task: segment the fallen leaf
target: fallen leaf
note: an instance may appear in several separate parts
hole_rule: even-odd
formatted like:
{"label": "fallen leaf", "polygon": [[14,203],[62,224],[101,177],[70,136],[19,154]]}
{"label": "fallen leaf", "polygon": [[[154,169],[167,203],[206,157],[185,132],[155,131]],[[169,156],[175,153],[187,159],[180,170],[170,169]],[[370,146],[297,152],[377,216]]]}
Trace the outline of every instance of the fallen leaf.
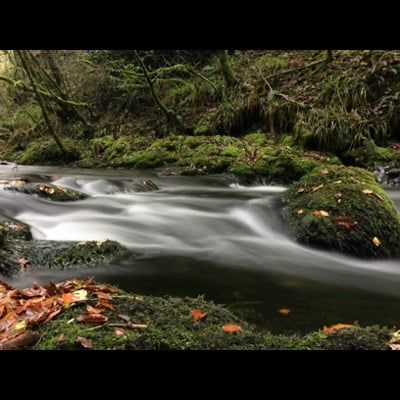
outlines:
{"label": "fallen leaf", "polygon": [[372,240],[373,244],[377,247],[379,247],[381,243],[378,237],[375,236]]}
{"label": "fallen leaf", "polygon": [[320,184],[320,185],[313,187],[312,188],[312,192],[314,192],[324,187],[324,184]]}
{"label": "fallen leaf", "polygon": [[336,332],[342,329],[355,327],[356,326],[351,324],[347,324],[337,323],[339,324],[335,324],[328,327],[326,326],[323,327],[323,332],[327,334],[331,334]]}
{"label": "fallen leaf", "polygon": [[57,341],[58,341],[60,342],[65,340],[66,338],[66,334],[64,333],[62,333],[57,336]]}
{"label": "fallen leaf", "polygon": [[208,312],[201,312],[201,311],[197,309],[193,309],[191,310],[194,321],[205,319],[205,318],[208,314]]}
{"label": "fallen leaf", "polygon": [[303,193],[305,190],[305,188],[301,188],[297,190],[297,193]]}
{"label": "fallen leaf", "polygon": [[241,327],[238,325],[233,324],[229,324],[227,325],[223,325],[222,328],[225,332],[235,332],[241,330]]}
{"label": "fallen leaf", "polygon": [[327,217],[329,216],[329,212],[322,210],[315,210],[313,213],[314,216],[320,216]]}
{"label": "fallen leaf", "polygon": [[78,336],[75,341],[79,343],[85,348],[93,348],[93,346],[91,342],[86,338],[81,336]]}
{"label": "fallen leaf", "polygon": [[114,334],[118,336],[125,335],[127,335],[128,331],[122,328],[115,328],[114,330]]}
{"label": "fallen leaf", "polygon": [[395,343],[400,341],[400,330],[397,331],[392,334],[391,340],[390,338],[390,343]]}
{"label": "fallen leaf", "polygon": [[109,303],[104,300],[101,300],[101,299],[97,302],[96,307],[100,306],[99,305],[107,308],[113,311],[117,310],[116,309],[113,305]]}
{"label": "fallen leaf", "polygon": [[298,211],[297,209],[297,214],[299,215],[303,214],[304,210],[303,209],[299,209]]}
{"label": "fallen leaf", "polygon": [[400,350],[400,344],[386,343],[385,343],[387,346],[391,348],[391,350]]}
{"label": "fallen leaf", "polygon": [[78,302],[79,301],[87,300],[88,298],[88,294],[87,290],[83,289],[81,289],[73,292],[74,297],[78,298]]}
{"label": "fallen leaf", "polygon": [[362,189],[362,193],[366,195],[373,195],[374,193],[373,191],[368,189],[364,189],[363,191]]}
{"label": "fallen leaf", "polygon": [[321,172],[321,174],[326,175],[330,172],[329,171],[327,168],[324,168]]}
{"label": "fallen leaf", "polygon": [[283,309],[279,309],[278,312],[283,315],[288,315],[291,311],[290,309],[286,308],[281,308]]}
{"label": "fallen leaf", "polygon": [[342,180],[338,180],[333,182],[335,183],[333,184],[341,184],[342,182]]}
{"label": "fallen leaf", "polygon": [[99,300],[112,300],[112,297],[108,294],[100,291],[95,293]]}
{"label": "fallen leaf", "polygon": [[344,228],[349,230],[353,226],[358,224],[359,223],[352,218],[353,217],[347,216],[336,216],[335,219],[339,225],[343,226]]}
{"label": "fallen leaf", "polygon": [[79,322],[98,323],[102,322],[106,322],[108,319],[107,317],[101,314],[89,313],[84,313],[82,314],[81,314],[75,319]]}
{"label": "fallen leaf", "polygon": [[93,313],[98,314],[102,313],[105,310],[102,308],[97,308],[90,306],[92,305],[87,305],[87,307],[86,308],[89,313]]}

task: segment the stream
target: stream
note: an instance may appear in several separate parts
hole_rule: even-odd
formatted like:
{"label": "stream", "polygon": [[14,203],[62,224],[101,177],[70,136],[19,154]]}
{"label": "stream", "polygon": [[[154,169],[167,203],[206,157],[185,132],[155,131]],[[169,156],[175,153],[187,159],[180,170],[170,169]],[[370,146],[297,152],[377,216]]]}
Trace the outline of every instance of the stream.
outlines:
{"label": "stream", "polygon": [[[109,239],[117,240],[132,250],[132,256],[85,271],[29,270],[14,278],[1,278],[16,287],[28,287],[35,281],[46,284],[74,277],[82,278],[92,274],[97,281],[106,281],[137,294],[184,296],[196,297],[203,294],[207,300],[223,304],[250,322],[276,333],[305,332],[336,323],[352,323],[400,326],[400,259],[382,261],[357,259],[334,252],[317,250],[300,245],[292,240],[281,217],[282,206],[279,197],[286,187],[276,186],[262,186],[244,187],[233,183],[223,176],[194,177],[160,177],[153,171],[94,169],[78,169],[54,167],[19,166],[17,174],[80,190],[92,196],[82,201],[57,203],[13,191],[0,191],[0,215],[17,219],[30,225],[35,239],[83,241]],[[128,191],[123,183],[133,178],[151,179],[161,190],[149,192]],[[10,165],[0,165],[0,180],[14,176]],[[387,187],[387,192],[400,210],[400,191]],[[277,311],[284,308],[292,310],[287,316]]]}

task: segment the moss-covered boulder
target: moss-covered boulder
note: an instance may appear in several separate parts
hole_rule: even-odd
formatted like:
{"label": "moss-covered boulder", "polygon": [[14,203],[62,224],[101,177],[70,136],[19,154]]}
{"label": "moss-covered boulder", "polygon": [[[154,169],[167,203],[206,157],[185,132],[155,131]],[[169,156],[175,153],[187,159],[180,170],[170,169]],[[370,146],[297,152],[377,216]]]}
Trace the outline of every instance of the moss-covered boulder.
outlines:
{"label": "moss-covered boulder", "polygon": [[288,222],[289,227],[295,239],[301,243],[339,251],[352,255],[362,257],[390,258],[400,256],[400,217],[393,202],[379,185],[374,174],[357,167],[331,166],[327,168],[317,168],[292,185],[282,196],[287,205],[284,210],[284,215]]}
{"label": "moss-covered boulder", "polygon": [[27,183],[22,180],[15,180],[13,181],[2,181],[0,186],[5,190],[13,190],[36,196],[47,199],[47,200],[64,202],[62,201],[73,201],[85,199],[88,195],[77,190],[47,183]]}
{"label": "moss-covered boulder", "polygon": [[93,267],[101,263],[108,263],[128,253],[128,249],[117,241],[110,240],[86,241],[81,242],[69,241],[33,240],[29,226],[18,221],[4,220],[0,222],[0,274],[6,276],[11,276],[17,274],[26,269],[78,269]]}

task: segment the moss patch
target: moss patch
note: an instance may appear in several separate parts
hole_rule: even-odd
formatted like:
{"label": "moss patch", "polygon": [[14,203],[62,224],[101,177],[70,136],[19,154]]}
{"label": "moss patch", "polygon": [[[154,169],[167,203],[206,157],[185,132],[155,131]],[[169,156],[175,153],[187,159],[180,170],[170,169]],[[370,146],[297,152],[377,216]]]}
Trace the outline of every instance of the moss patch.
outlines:
{"label": "moss patch", "polygon": [[283,195],[283,199],[288,203],[284,213],[294,237],[302,243],[340,251],[354,256],[385,258],[400,256],[400,218],[394,203],[377,183],[374,174],[360,168],[337,166],[332,166],[325,168],[317,168],[292,185]]}
{"label": "moss patch", "polygon": [[[386,344],[392,331],[386,328],[373,327],[344,329],[333,334],[326,334],[322,331],[317,331],[304,335],[276,335],[258,330],[236,316],[222,305],[217,305],[201,296],[194,298],[188,298],[141,296],[121,291],[117,293],[111,293],[112,300],[109,301],[115,309],[106,308],[103,313],[108,319],[103,323],[83,323],[77,321],[77,316],[85,312],[87,305],[97,306],[97,298],[91,296],[88,300],[64,309],[60,314],[50,321],[39,326],[41,338],[34,348],[40,350],[59,350],[84,349],[76,338],[81,337],[88,339],[96,350],[223,350],[319,350],[354,349],[358,350],[377,349],[388,349]],[[194,308],[207,312],[206,318],[195,321],[191,313]],[[222,326],[228,324],[240,325],[241,330],[231,333],[223,331]]]}

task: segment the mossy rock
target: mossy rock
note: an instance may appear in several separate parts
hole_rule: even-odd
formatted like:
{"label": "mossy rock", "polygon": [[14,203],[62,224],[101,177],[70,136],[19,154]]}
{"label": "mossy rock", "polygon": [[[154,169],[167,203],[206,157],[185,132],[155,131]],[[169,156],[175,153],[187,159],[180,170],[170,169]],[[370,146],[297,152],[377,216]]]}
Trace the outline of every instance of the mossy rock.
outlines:
{"label": "mossy rock", "polygon": [[[305,350],[334,350],[338,349],[367,350],[388,349],[387,343],[394,331],[376,326],[363,328],[358,326],[328,334],[320,330],[303,335],[274,334],[260,330],[241,319],[224,306],[205,300],[203,296],[188,298],[144,296],[125,292],[121,291],[109,293],[108,307],[104,307],[102,314],[106,317],[106,321],[99,323],[86,323],[78,322],[78,316],[86,312],[87,306],[98,307],[98,297],[89,292],[88,299],[62,309],[61,313],[51,320],[38,326],[40,339],[32,349],[37,350],[84,350],[79,337],[87,339],[94,350]],[[227,325],[236,325],[240,329],[234,332],[227,332],[222,327]],[[196,321],[193,316],[194,308],[204,315]]]}
{"label": "mossy rock", "polygon": [[88,195],[77,190],[47,183],[35,183],[33,184],[25,183],[22,181],[17,181],[17,183],[4,186],[4,190],[14,190],[47,199],[47,200],[64,202],[65,201],[75,201],[84,199],[88,197]]}
{"label": "mossy rock", "polygon": [[361,168],[338,166],[332,165],[324,168],[318,167],[295,183],[282,195],[284,201],[288,203],[284,210],[284,214],[294,238],[301,243],[318,247],[335,250],[355,256],[363,257],[386,258],[398,257],[400,253],[400,218],[394,203],[386,194],[376,181],[375,175]]}

